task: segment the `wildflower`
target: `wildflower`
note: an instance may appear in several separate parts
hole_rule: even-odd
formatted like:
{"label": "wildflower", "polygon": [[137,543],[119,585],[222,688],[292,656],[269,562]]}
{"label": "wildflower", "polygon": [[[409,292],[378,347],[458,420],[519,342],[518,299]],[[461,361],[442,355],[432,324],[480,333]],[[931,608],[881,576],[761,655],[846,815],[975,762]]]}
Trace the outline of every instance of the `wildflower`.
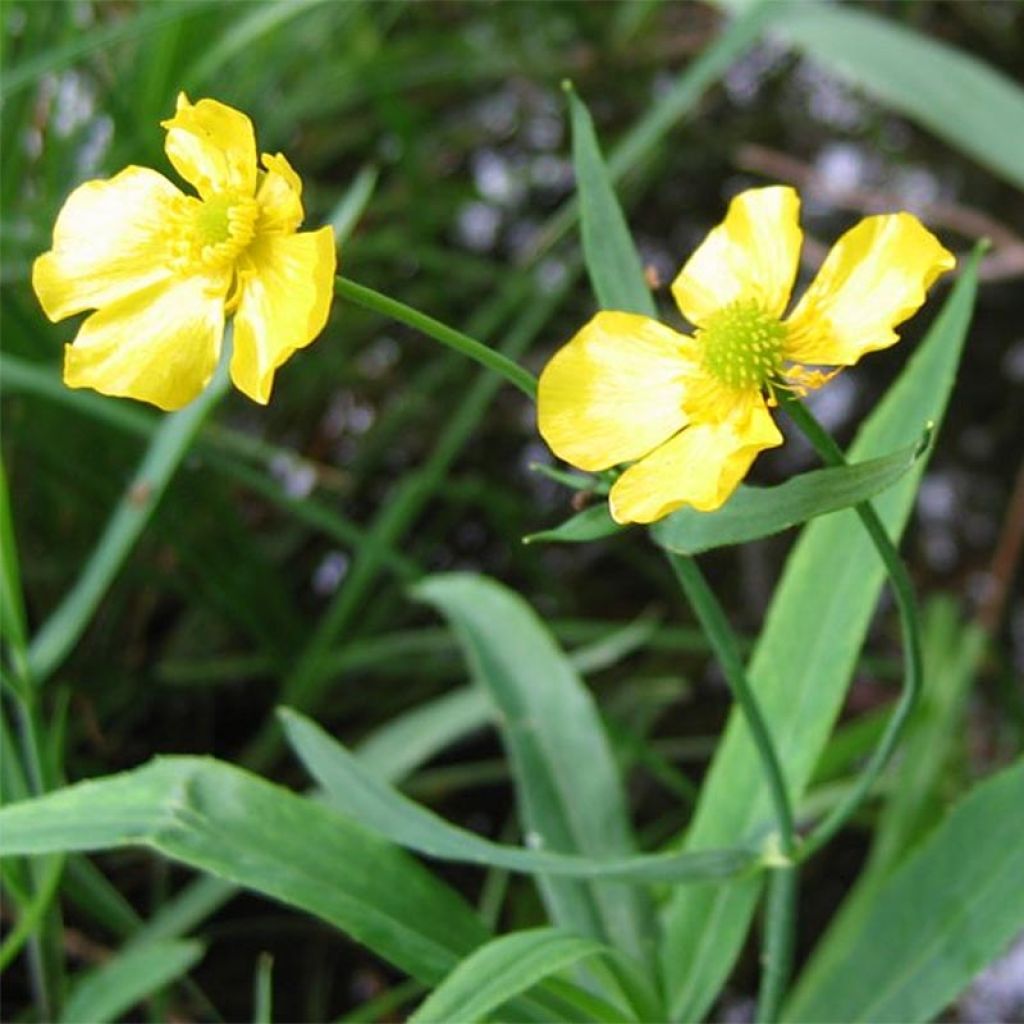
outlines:
{"label": "wildflower", "polygon": [[557,456],[583,470],[598,471],[632,461],[610,489],[610,511],[617,522],[653,522],[685,504],[706,512],[718,508],[728,499],[760,451],[783,443],[770,411],[776,388],[804,394],[871,351],[886,348],[898,340],[894,328],[915,313],[934,279],[954,266],[954,257],[909,213],[867,217],[839,239],[795,309],[784,317],[797,271],[802,236],[798,220],[799,198],[791,187],[770,187],[745,191],[731,202],[726,216],[688,260],[671,287],[680,311],[697,328],[691,337],[645,316],[613,311],[600,312],[554,355],[539,380],[538,415],[540,432]]}
{"label": "wildflower", "polygon": [[275,372],[296,350],[310,343],[324,327],[332,298],[336,259],[332,227],[298,233],[303,216],[301,181],[284,156],[264,154],[259,167],[253,126],[246,114],[208,98],[192,104],[182,92],[173,118],[164,122],[166,155],[179,174],[195,187],[199,197],[186,194],[155,170],[131,165],[110,179],[85,182],[68,197],[54,227],[53,248],[34,261],[33,287],[47,316],[54,322],[86,310],[96,310],[82,324],[72,345],[65,346],[64,383],[146,401],[168,411],[185,406],[205,387],[218,365],[226,317],[234,314],[230,375],[235,385],[255,402],[268,402]]}

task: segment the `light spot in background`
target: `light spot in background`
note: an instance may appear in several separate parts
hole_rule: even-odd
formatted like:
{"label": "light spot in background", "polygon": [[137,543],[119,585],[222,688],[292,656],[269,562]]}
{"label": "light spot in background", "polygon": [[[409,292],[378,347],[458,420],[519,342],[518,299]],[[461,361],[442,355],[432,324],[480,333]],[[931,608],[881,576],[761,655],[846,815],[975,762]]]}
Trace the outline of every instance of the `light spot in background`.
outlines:
{"label": "light spot in background", "polygon": [[541,263],[537,268],[535,279],[540,290],[546,293],[550,293],[556,290],[564,281],[567,273],[567,269],[563,261],[555,258],[549,258]]}
{"label": "light spot in background", "polygon": [[812,61],[802,59],[795,70],[792,80],[795,86],[802,94],[808,110],[813,118],[836,129],[855,131],[863,128],[866,118],[865,106],[862,100],[844,83]]}
{"label": "light spot in background", "polygon": [[750,50],[747,54],[731,65],[724,76],[723,83],[726,91],[733,103],[740,107],[745,107],[754,102],[764,82],[786,57],[787,50],[782,45],[767,41]]}
{"label": "light spot in background", "polygon": [[990,1024],[997,1021],[1020,1021],[1024,1012],[1024,931],[1017,938],[1005,955],[993,963],[976,978],[967,992],[958,1002],[959,1020],[964,1024]]}
{"label": "light spot in background", "polygon": [[1016,383],[1024,382],[1024,337],[1012,343],[1005,352],[1001,364],[1002,373]]}
{"label": "light spot in background", "polygon": [[64,138],[68,137],[92,118],[95,108],[95,97],[93,88],[87,80],[76,71],[68,71],[58,79],[51,121],[52,128],[57,136]]}
{"label": "light spot in background", "polygon": [[819,390],[811,392],[805,402],[814,414],[832,434],[848,422],[853,414],[858,397],[859,387],[854,377],[849,374],[840,374]]}
{"label": "light spot in background", "polygon": [[476,189],[483,198],[497,204],[506,206],[515,204],[521,200],[525,190],[523,184],[515,175],[508,159],[494,149],[483,149],[474,153],[471,158],[471,171]]}
{"label": "light spot in background", "polygon": [[297,454],[281,452],[274,456],[269,467],[270,474],[280,485],[287,496],[296,499],[303,499],[311,494],[317,484],[317,472],[314,466]]}
{"label": "light spot in background", "polygon": [[315,570],[312,579],[312,588],[317,595],[327,597],[335,592],[347,574],[350,563],[349,556],[341,551],[332,551],[325,556]]}
{"label": "light spot in background", "polygon": [[377,338],[358,354],[355,361],[357,369],[363,377],[373,380],[383,378],[390,369],[396,365],[401,355],[401,347],[394,338],[386,335]]}
{"label": "light spot in background", "polygon": [[500,212],[497,208],[486,203],[475,201],[463,205],[458,213],[456,223],[456,234],[461,244],[470,249],[479,252],[485,252],[494,248],[501,225],[502,217]]}
{"label": "light spot in background", "polygon": [[870,175],[866,154],[858,146],[848,142],[826,144],[815,158],[815,171],[827,189],[838,191],[845,191],[864,186]]}

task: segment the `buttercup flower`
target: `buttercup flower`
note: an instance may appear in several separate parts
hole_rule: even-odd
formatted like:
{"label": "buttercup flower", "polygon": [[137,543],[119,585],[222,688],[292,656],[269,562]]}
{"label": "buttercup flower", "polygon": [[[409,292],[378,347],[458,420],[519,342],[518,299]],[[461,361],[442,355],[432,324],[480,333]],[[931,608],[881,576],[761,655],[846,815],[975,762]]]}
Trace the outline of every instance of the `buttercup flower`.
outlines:
{"label": "buttercup flower", "polygon": [[760,451],[783,443],[769,410],[775,389],[787,388],[800,394],[817,387],[868,352],[885,348],[899,340],[894,328],[916,312],[935,278],[955,265],[954,257],[909,213],[867,217],[839,239],[795,309],[784,316],[798,269],[801,240],[798,195],[789,187],[770,187],[746,191],[732,200],[726,216],[689,259],[673,283],[672,292],[681,312],[696,329],[691,337],[645,316],[613,311],[598,312],[548,363],[539,380],[538,415],[540,433],[558,456],[581,470],[598,471],[631,461],[610,490],[610,512],[619,523],[656,521],[684,504],[708,512],[727,501]]}
{"label": "buttercup flower", "polygon": [[131,165],[110,179],[85,182],[70,195],[57,218],[51,250],[36,259],[32,285],[47,316],[53,321],[94,309],[65,351],[64,383],[142,400],[168,410],[184,407],[205,387],[218,365],[226,316],[234,314],[230,377],[239,389],[260,404],[269,401],[275,371],[298,349],[310,343],[324,327],[332,300],[336,258],[332,227],[298,233],[303,216],[300,179],[283,155],[263,155],[259,166],[252,122],[242,112],[208,98],[193,104],[180,93],[175,116],[162,124],[168,130],[164,148],[172,165],[199,195],[187,195],[155,170]]}

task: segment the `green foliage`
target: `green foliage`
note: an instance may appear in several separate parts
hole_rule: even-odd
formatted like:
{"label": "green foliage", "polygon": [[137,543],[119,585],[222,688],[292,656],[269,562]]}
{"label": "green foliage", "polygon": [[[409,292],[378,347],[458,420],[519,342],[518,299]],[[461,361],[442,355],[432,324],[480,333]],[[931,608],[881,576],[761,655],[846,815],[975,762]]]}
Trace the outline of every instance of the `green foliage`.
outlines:
{"label": "green foliage", "polygon": [[807,970],[786,1012],[786,1020],[844,1022],[891,1020],[922,1022],[932,1020],[1019,932],[1024,912],[1024,815],[1024,765],[1024,760],[978,785],[886,879],[859,913],[846,915],[836,926]]}
{"label": "green foliage", "polygon": [[[696,628],[664,623],[679,598],[643,531],[620,531],[602,501],[610,481],[540,465],[539,473],[589,494],[594,504],[550,531],[530,532],[566,516],[563,491],[521,469],[538,456],[527,398],[542,360],[596,304],[657,315],[654,266],[677,265],[738,183],[733,152],[752,141],[815,161],[825,145],[862,142],[894,175],[927,167],[943,194],[1009,221],[1024,162],[1022,90],[992,64],[1014,67],[1012,34],[967,6],[874,12],[842,5],[753,3],[727,21],[698,5],[424,5],[384,2],[41,4],[6,3],[0,55],[4,458],[0,473],[0,630],[4,643],[0,716],[1,886],[13,919],[0,951],[12,1020],[118,1020],[145,1004],[147,1019],[334,1019],[367,988],[377,992],[343,1019],[403,1018],[432,986],[414,1019],[698,1020],[721,992],[748,934],[776,822],[749,733],[737,718],[717,743],[718,696],[700,681],[709,643]],[[307,224],[334,224],[346,282],[325,337],[283,370],[273,405],[264,411],[211,391],[178,418],[62,386],[57,364],[74,324],[47,325],[29,288],[30,268],[71,188],[133,162],[166,170],[159,126],[181,89],[230,101],[252,115],[264,151],[285,151],[303,176]],[[1019,893],[1021,768],[969,785],[1019,750],[1024,726],[1001,641],[948,605],[932,604],[926,627],[927,688],[903,748],[856,821],[871,837],[867,867],[812,955],[785,1012],[790,1019],[933,1019],[1005,945],[1024,919]],[[890,708],[874,708],[830,736],[852,673],[892,680],[891,658],[864,659],[864,640],[883,577],[847,505],[872,498],[894,538],[902,533],[925,462],[914,451],[927,422],[942,420],[974,302],[979,257],[973,258],[915,356],[863,429],[848,469],[813,470],[773,487],[744,489],[718,514],[677,513],[653,532],[671,550],[692,553],[763,537],[817,516],[792,551],[750,667],[803,822],[829,812],[848,794]],[[879,101],[857,129],[804,115],[813,95],[770,36]],[[317,718],[286,712],[283,732],[324,792],[303,798],[259,776],[296,783],[272,709],[285,702]],[[483,204],[500,222],[490,249],[462,243],[463,216]],[[717,590],[734,597],[751,575],[724,550],[708,557]],[[85,967],[67,953],[69,928],[110,955]],[[435,348],[438,339],[503,375],[523,393]],[[965,377],[996,373],[982,332]],[[178,757],[123,771],[165,749],[210,752],[225,760]],[[581,541],[620,535],[615,545],[553,549],[517,541]],[[492,193],[487,161],[498,153],[511,189]],[[780,549],[770,544],[750,555],[765,577]],[[818,873],[807,872],[800,901],[813,910]],[[963,739],[990,728],[983,759]],[[508,781],[519,795],[519,821],[505,813]],[[749,632],[759,599],[744,594],[743,623]],[[992,262],[993,307],[1007,263]],[[444,623],[407,597],[412,584]],[[968,51],[989,33],[985,60]]]}
{"label": "green foliage", "polygon": [[134,1005],[183,975],[202,959],[204,947],[198,942],[164,941],[125,950],[112,959],[78,978],[70,992],[61,1019],[61,1024],[104,1024],[118,1019]]}
{"label": "green foliage", "polygon": [[462,962],[409,1019],[416,1024],[424,1024],[483,1020],[507,1001],[545,978],[587,958],[607,953],[607,948],[596,942],[552,929],[537,929],[516,933],[492,940]]}
{"label": "green foliage", "polygon": [[347,932],[411,975],[429,983],[436,982],[487,935],[481,923],[459,897],[402,852],[315,801],[303,799],[236,768],[210,759],[165,758],[132,772],[80,784],[0,810],[0,823],[6,855],[99,850],[144,844],[170,858],[307,911]]}
{"label": "green foliage", "polygon": [[[518,786],[521,812],[529,843],[538,848],[599,858],[628,857],[635,849],[622,786],[597,710],[588,691],[534,613],[517,595],[493,581],[467,574],[431,577],[416,586],[414,596],[435,606],[448,618],[466,653],[476,684],[484,689],[499,717],[498,722]],[[601,939],[639,957],[649,957],[654,936],[653,910],[644,893],[636,888],[564,880],[548,876],[539,882],[554,921],[583,935]]]}

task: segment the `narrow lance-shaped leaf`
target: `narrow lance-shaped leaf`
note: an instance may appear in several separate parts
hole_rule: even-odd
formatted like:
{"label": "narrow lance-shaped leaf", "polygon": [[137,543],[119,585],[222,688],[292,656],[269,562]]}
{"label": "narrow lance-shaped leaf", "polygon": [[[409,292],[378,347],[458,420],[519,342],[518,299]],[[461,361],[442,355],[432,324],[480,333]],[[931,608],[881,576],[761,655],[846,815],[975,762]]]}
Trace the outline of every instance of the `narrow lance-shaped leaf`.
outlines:
{"label": "narrow lance-shaped leaf", "polygon": [[646,284],[642,265],[634,247],[601,152],[590,114],[568,82],[564,87],[568,95],[572,126],[573,160],[580,205],[581,229],[585,261],[592,286],[603,308],[654,316],[654,304]]}
{"label": "narrow lance-shaped leaf", "polygon": [[491,941],[462,962],[428,998],[410,1019],[411,1024],[447,1024],[454,1021],[483,1021],[493,1011],[542,980],[585,959],[609,952],[608,948],[592,940],[580,938],[557,929],[543,928],[510,934]]}
{"label": "narrow lance-shaped leaf", "polygon": [[[546,850],[603,858],[626,857],[635,852],[621,782],[594,702],[570,663],[531,609],[513,592],[484,577],[465,573],[430,577],[415,586],[413,594],[444,612],[465,650],[475,679],[492,700],[516,780],[525,827]],[[557,922],[582,935],[605,940],[646,961],[650,954],[655,928],[646,894],[635,888],[596,882],[586,883],[548,876],[538,882]]]}
{"label": "narrow lance-shaped leaf", "polygon": [[351,935],[385,959],[430,985],[441,980],[461,958],[487,938],[486,928],[464,901],[406,854],[323,804],[298,796],[236,768],[212,760],[178,757],[159,760],[133,771],[68,787],[0,810],[0,824],[5,854],[34,854],[65,851],[94,851],[137,845],[150,847],[170,858],[312,913]]}
{"label": "narrow lance-shaped leaf", "polygon": [[[701,512],[687,508],[678,510],[653,526],[650,533],[657,544],[673,552],[692,555],[719,547],[738,544],[777,533],[816,517],[850,507],[875,496],[891,486],[910,469],[927,448],[927,432],[919,443],[907,446],[887,456],[845,466],[810,471],[771,487],[740,486],[724,506],[713,512]],[[606,504],[584,510],[555,528],[526,536],[525,543],[541,541],[571,543],[588,542],[621,532],[625,528],[613,521]]]}
{"label": "narrow lance-shaped leaf", "polygon": [[188,941],[164,941],[117,953],[112,958],[74,980],[61,1019],[61,1024],[101,1024],[119,1019],[136,1004],[187,972],[203,957],[204,948],[200,943]]}
{"label": "narrow lance-shaped leaf", "polygon": [[520,872],[582,878],[601,878],[633,883],[658,881],[693,882],[728,877],[752,868],[758,859],[753,850],[706,851],[683,853],[675,851],[652,855],[601,859],[527,849],[497,843],[451,824],[411,800],[368,771],[357,758],[312,721],[288,709],[279,710],[288,740],[310,773],[323,788],[330,802],[344,813],[398,844],[439,859],[499,867]]}
{"label": "narrow lance-shaped leaf", "polygon": [[[790,556],[750,665],[750,676],[778,749],[792,798],[800,798],[838,713],[883,582],[882,565],[853,511],[822,518],[807,527]],[[663,921],[667,929],[663,960],[672,1016],[693,1020],[703,1016],[730,971],[746,935],[761,885],[755,880],[677,890]],[[854,461],[874,457],[914,441],[926,423],[940,423],[953,385],[974,302],[980,251],[975,252],[917,352],[862,428],[849,454]],[[707,776],[686,845],[696,849],[737,842],[770,819],[771,809],[756,750],[743,720],[734,712]],[[893,537],[898,539],[908,519],[924,464],[923,458],[906,477],[876,499],[875,506]]]}
{"label": "narrow lance-shaped leaf", "polygon": [[980,784],[875,891],[866,912],[846,918],[829,936],[827,947],[812,961],[785,1013],[785,1020],[845,1024],[882,1021],[927,1022],[941,1012],[1024,928],[1024,763],[1020,762]]}

